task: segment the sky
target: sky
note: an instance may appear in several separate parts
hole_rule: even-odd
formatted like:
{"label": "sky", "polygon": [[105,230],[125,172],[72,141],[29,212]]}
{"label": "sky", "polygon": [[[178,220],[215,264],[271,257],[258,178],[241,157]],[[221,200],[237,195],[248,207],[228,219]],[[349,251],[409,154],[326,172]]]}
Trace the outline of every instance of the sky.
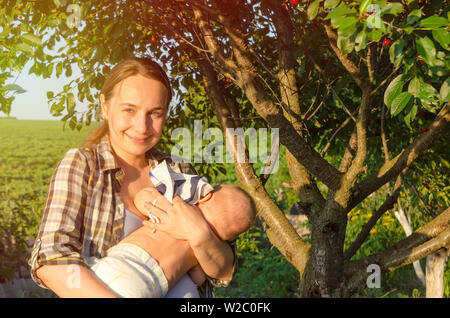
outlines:
{"label": "sky", "polygon": [[[29,69],[32,65],[32,61],[25,66],[25,67],[19,75],[15,83],[21,86],[26,92],[21,94],[15,95],[15,99],[12,104],[10,116],[25,120],[58,120],[62,117],[54,117],[50,114],[47,96],[46,95],[47,91],[52,91],[56,94],[63,90],[63,86],[70,82],[70,80],[77,78],[82,74],[79,69],[73,65],[73,75],[69,78],[65,77],[63,73],[58,79],[53,73],[52,78],[44,79],[33,74],[29,74]],[[86,110],[86,105],[82,105],[77,99],[77,105],[76,109],[79,111]],[[17,74],[16,73],[11,82],[13,82]]]}

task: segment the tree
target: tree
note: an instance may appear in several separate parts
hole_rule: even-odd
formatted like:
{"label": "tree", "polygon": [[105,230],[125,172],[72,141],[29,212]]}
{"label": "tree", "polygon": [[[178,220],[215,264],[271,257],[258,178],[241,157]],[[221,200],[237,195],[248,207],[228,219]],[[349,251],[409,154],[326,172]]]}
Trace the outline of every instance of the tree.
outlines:
{"label": "tree", "polygon": [[[30,60],[35,61],[30,71],[43,77],[72,73],[72,64],[77,64],[83,76],[67,84],[61,93],[48,92],[51,113],[76,128],[89,123],[98,110],[95,100],[105,75],[112,65],[128,55],[150,55],[170,69],[174,91],[178,92],[179,106],[172,109],[171,124],[189,126],[193,115],[203,118],[205,127],[217,125],[222,129],[254,126],[278,128],[280,141],[287,149],[286,159],[293,189],[299,200],[298,205],[311,222],[311,244],[302,240],[266,191],[264,185],[269,175],[258,175],[251,162],[235,162],[237,178],[254,198],[266,232],[271,242],[298,270],[301,277],[300,295],[306,297],[338,297],[352,295],[357,289],[365,286],[368,265],[375,264],[385,273],[448,247],[450,240],[448,197],[439,190],[442,196],[434,210],[435,217],[406,238],[384,251],[360,260],[351,259],[370,234],[371,229],[382,215],[394,205],[405,182],[415,179],[408,174],[417,170],[415,165],[422,155],[437,161],[438,169],[445,169],[445,136],[450,118],[449,89],[449,20],[439,1],[410,0],[406,2],[318,0],[304,2],[271,0],[262,1],[214,0],[80,1],[70,7],[65,0],[28,2],[2,1],[2,47],[0,65],[5,73],[0,84],[4,84],[8,78],[7,70],[19,70]],[[388,192],[382,205],[377,208],[354,242],[344,251],[348,213],[372,194],[387,188]],[[86,113],[76,112],[76,99],[92,103]],[[50,56],[44,49],[52,49],[61,40],[66,45]],[[10,102],[2,100],[2,111],[9,114]]]}

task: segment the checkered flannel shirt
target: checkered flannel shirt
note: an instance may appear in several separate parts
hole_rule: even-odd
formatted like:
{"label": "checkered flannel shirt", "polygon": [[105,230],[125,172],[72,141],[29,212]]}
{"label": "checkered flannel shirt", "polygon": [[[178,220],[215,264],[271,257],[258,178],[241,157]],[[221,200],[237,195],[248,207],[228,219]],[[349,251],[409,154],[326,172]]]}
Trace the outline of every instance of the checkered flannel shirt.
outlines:
{"label": "checkered flannel shirt", "polygon": [[[106,251],[121,241],[123,236],[124,214],[124,205],[120,196],[121,181],[124,175],[114,156],[107,135],[98,144],[88,147],[70,149],[59,163],[52,177],[38,233],[28,262],[31,268],[31,277],[40,287],[47,288],[36,275],[36,271],[41,265],[75,264],[87,266],[86,260],[92,257],[99,258],[106,256]],[[160,152],[152,148],[146,155],[150,167],[154,168],[165,159],[174,171],[183,173],[196,174],[194,168],[187,162],[176,163],[172,161],[169,155]],[[198,288],[201,297],[214,297],[213,286],[224,287],[229,285],[230,281],[222,281],[208,277],[204,284]],[[235,260],[234,271],[237,267],[237,257],[235,241],[230,241]]]}

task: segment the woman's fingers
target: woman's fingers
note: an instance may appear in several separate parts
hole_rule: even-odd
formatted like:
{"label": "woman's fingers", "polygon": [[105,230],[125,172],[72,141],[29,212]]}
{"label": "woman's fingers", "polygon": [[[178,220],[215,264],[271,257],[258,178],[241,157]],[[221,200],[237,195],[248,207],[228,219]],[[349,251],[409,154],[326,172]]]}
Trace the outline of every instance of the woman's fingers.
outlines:
{"label": "woman's fingers", "polygon": [[166,212],[170,211],[171,207],[172,209],[172,205],[161,193],[160,194],[156,188],[150,188],[145,190],[147,195],[146,198],[146,203],[148,203],[152,204],[162,210]]}
{"label": "woman's fingers", "polygon": [[145,208],[146,207],[149,219],[151,222],[159,224],[161,221],[165,221],[166,219],[167,214],[162,210],[155,205],[148,201],[144,203]]}
{"label": "woman's fingers", "polygon": [[148,221],[144,221],[143,224],[145,226],[153,230],[150,232],[155,233],[156,231],[157,225],[158,224],[154,223]]}

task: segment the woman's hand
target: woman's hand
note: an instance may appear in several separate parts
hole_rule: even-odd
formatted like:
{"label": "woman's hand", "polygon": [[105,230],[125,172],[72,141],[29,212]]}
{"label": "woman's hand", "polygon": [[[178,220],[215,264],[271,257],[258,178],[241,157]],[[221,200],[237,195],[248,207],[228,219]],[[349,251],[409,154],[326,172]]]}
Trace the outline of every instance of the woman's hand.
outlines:
{"label": "woman's hand", "polygon": [[174,197],[172,204],[162,195],[155,189],[151,189],[148,193],[145,206],[150,214],[154,216],[153,219],[157,218],[158,223],[154,223],[150,221],[143,222],[145,226],[158,231],[163,231],[174,238],[188,241],[199,264],[207,276],[221,280],[227,281],[231,280],[234,262],[234,255],[230,245],[222,240],[214,233],[198,207],[194,205],[187,204],[178,196]]}
{"label": "woman's hand", "polygon": [[172,204],[154,188],[146,190],[148,199],[144,204],[150,214],[155,217],[150,217],[150,221],[145,221],[144,225],[153,229],[165,232],[174,238],[189,241],[191,245],[197,245],[211,238],[211,235],[214,235],[208,223],[197,206],[188,204],[179,197],[175,196]]}

